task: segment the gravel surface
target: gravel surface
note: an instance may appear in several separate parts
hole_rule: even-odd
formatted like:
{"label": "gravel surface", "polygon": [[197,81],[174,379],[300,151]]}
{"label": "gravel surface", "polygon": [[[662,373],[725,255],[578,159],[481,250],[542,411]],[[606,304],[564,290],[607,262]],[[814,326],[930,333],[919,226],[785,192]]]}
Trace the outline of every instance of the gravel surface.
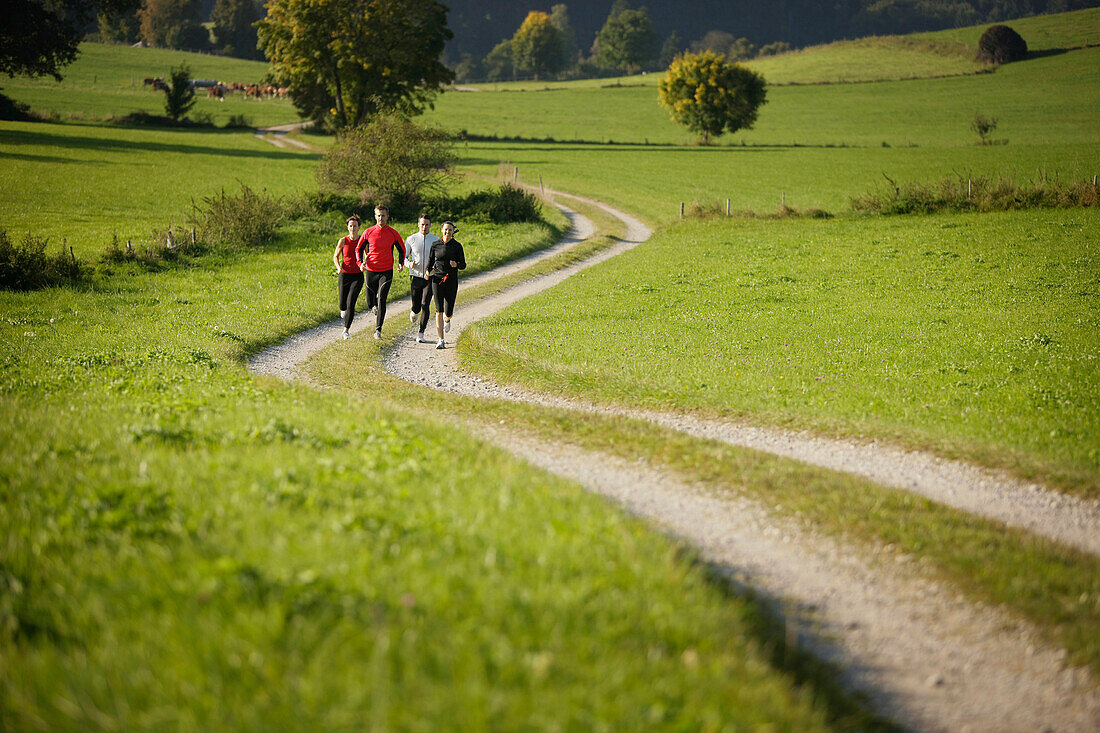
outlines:
{"label": "gravel surface", "polygon": [[[655,470],[508,432],[497,426],[479,432],[519,456],[614,499],[694,545],[726,572],[734,583],[772,600],[777,611],[810,649],[839,665],[850,688],[864,692],[876,709],[909,728],[920,730],[1089,731],[1100,730],[1100,694],[1088,670],[1065,666],[1065,651],[1045,644],[1030,626],[1002,611],[965,602],[955,592],[923,577],[914,563],[886,548],[868,558],[768,514],[766,510],[743,498],[719,498]],[[1100,504],[1082,501],[973,466],[879,444],[838,441],[668,413],[611,408],[496,384],[459,371],[451,345],[466,325],[643,242],[651,233],[640,221],[597,202],[581,198],[625,221],[629,232],[620,243],[578,265],[528,281],[476,303],[462,302],[462,288],[504,274],[500,271],[462,280],[447,350],[414,342],[415,330],[405,334],[383,360],[387,370],[411,382],[446,391],[646,419],[689,434],[721,440],[861,475],[1100,555]],[[254,371],[295,379],[297,365],[340,337],[339,323],[314,328],[258,355],[250,366]],[[590,221],[563,207],[575,228],[554,250],[576,245],[594,230]],[[358,319],[352,333],[368,329],[368,318]]]}

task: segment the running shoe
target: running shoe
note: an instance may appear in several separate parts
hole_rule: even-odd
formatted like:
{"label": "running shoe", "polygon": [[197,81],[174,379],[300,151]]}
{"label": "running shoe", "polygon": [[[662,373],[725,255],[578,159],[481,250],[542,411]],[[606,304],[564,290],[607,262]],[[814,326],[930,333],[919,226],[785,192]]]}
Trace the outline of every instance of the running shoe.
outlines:
{"label": "running shoe", "polygon": [[377,340],[381,340],[382,336],[381,330],[377,329],[374,333],[374,339]]}
{"label": "running shoe", "polygon": [[451,321],[448,317],[446,320],[445,318],[444,329],[445,333],[449,333],[451,326]]}
{"label": "running shoe", "polygon": [[349,332],[348,330],[344,330],[342,335],[342,339],[345,340],[349,339]]}
{"label": "running shoe", "polygon": [[437,344],[436,347],[437,350],[441,349],[445,349],[445,343],[444,339],[439,339]]}
{"label": "running shoe", "polygon": [[417,343],[427,343],[428,341],[425,337],[424,332],[419,332],[416,338]]}

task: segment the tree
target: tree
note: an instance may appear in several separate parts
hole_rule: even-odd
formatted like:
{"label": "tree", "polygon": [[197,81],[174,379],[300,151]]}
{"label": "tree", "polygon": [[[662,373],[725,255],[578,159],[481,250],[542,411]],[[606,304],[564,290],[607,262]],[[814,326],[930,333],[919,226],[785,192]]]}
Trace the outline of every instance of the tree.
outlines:
{"label": "tree", "polygon": [[751,129],[756,120],[758,109],[766,100],[766,86],[763,77],[738,64],[726,61],[724,57],[708,50],[700,54],[685,54],[674,61],[659,84],[659,100],[661,105],[669,110],[673,120],[702,135],[704,144],[708,143],[711,136],[717,136],[726,131],[733,133],[740,129]]}
{"label": "tree", "polygon": [[441,191],[451,174],[453,163],[452,145],[447,134],[439,129],[419,127],[405,117],[396,115],[381,115],[367,125],[343,130],[323,159],[317,173],[319,183],[325,189],[359,194],[363,202],[382,203],[396,207],[415,206],[423,189]]}
{"label": "tree", "polygon": [[6,0],[3,18],[4,22],[0,24],[0,72],[12,77],[16,75],[38,76],[49,75],[60,81],[62,77],[59,70],[76,59],[79,43],[99,11],[118,12],[135,7],[137,0],[51,0]]}
{"label": "tree", "polygon": [[138,40],[140,33],[140,23],[136,9],[119,12],[112,12],[102,11],[98,14],[97,21],[100,38],[106,42],[122,43],[131,44]]}
{"label": "tree", "polygon": [[210,18],[217,44],[225,54],[241,58],[262,59],[262,54],[258,48],[258,37],[254,24],[263,17],[263,10],[255,0],[216,0]]}
{"label": "tree", "polygon": [[201,24],[202,0],[145,0],[139,13],[141,38],[146,44],[153,46],[182,49],[206,49],[209,45],[209,33]]}
{"label": "tree", "polygon": [[710,30],[699,40],[692,42],[691,47],[692,52],[697,53],[701,53],[709,50],[716,54],[726,54],[729,49],[736,39],[731,33],[721,30]]}
{"label": "tree", "polygon": [[191,83],[191,75],[189,67],[184,63],[171,70],[168,81],[164,90],[165,94],[165,105],[166,115],[174,121],[179,121],[193,108],[196,102],[194,89]]}
{"label": "tree", "polygon": [[615,2],[605,24],[597,35],[593,48],[595,61],[600,67],[634,73],[655,60],[657,39],[649,13],[645,8],[637,10],[630,9],[625,2]]}
{"label": "tree", "polygon": [[511,41],[512,54],[517,68],[532,73],[537,77],[559,71],[564,67],[562,44],[559,32],[553,25],[548,14],[531,10]]}
{"label": "tree", "polygon": [[[397,110],[407,114],[417,114],[430,104],[440,86],[453,80],[453,74],[440,62],[445,43],[453,36],[446,23],[447,7],[436,0],[268,0],[266,18],[258,23],[259,41],[272,66],[276,79],[290,87],[293,101],[303,115],[322,120],[330,114],[333,124],[339,128],[358,126],[383,110]],[[317,106],[319,100],[331,107]]]}
{"label": "tree", "polygon": [[997,127],[998,121],[996,117],[988,117],[977,111],[971,125],[971,129],[980,136],[980,144],[984,145],[988,144],[988,137]]}
{"label": "tree", "polygon": [[757,55],[757,50],[755,45],[750,42],[747,38],[742,37],[737,39],[731,44],[726,53],[729,59],[737,61],[751,59]]}
{"label": "tree", "polygon": [[510,39],[506,39],[495,46],[484,59],[484,68],[488,79],[492,81],[498,81],[508,78],[515,78],[515,65],[511,41]]}
{"label": "tree", "polygon": [[470,82],[481,81],[484,76],[484,68],[481,61],[470,53],[463,53],[459,61],[454,70],[456,82]]}
{"label": "tree", "polygon": [[1002,64],[1025,59],[1028,54],[1028,47],[1023,38],[1013,29],[1004,25],[992,25],[981,36],[978,45],[978,58],[988,63]]}
{"label": "tree", "polygon": [[558,3],[552,6],[550,16],[550,22],[558,30],[560,38],[564,68],[569,69],[576,65],[580,56],[580,51],[576,39],[576,34],[569,17],[567,5]]}
{"label": "tree", "polygon": [[684,49],[684,45],[682,39],[676,31],[672,31],[663,43],[658,60],[659,66],[666,69],[671,64],[675,57],[681,53]]}

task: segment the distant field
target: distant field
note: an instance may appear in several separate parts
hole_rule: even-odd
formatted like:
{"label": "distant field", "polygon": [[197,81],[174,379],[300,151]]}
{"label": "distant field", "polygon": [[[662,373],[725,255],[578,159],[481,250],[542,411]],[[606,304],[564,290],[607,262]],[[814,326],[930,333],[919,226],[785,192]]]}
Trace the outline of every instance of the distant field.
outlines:
{"label": "distant field", "polygon": [[[1030,51],[1042,51],[1100,45],[1100,7],[1064,13],[1029,17],[1002,22],[1020,33],[1028,45]],[[924,38],[942,41],[957,41],[975,48],[982,34],[990,24],[914,35],[913,38]]]}
{"label": "distant field", "polygon": [[0,225],[18,237],[27,231],[49,237],[54,247],[64,238],[79,256],[101,254],[113,235],[137,241],[148,236],[152,228],[182,223],[191,203],[221,191],[236,192],[242,184],[277,195],[316,188],[313,172],[320,154],[277,148],[243,131],[190,131],[122,128],[100,125],[29,123],[0,123]]}
{"label": "distant field", "polygon": [[[64,120],[85,118],[100,119],[141,111],[156,114],[164,114],[164,93],[141,85],[144,77],[167,77],[171,69],[185,61],[191,68],[193,78],[258,84],[269,69],[266,63],[162,49],[140,48],[107,44],[83,43],[76,62],[62,70],[64,79],[59,83],[48,77],[33,79],[18,77],[3,80],[4,93],[42,113],[58,112]],[[222,125],[233,115],[244,115],[255,125],[269,125],[296,122],[299,118],[290,100],[246,100],[241,94],[230,94],[223,103],[208,99],[200,89],[194,113],[209,113],[216,124]]]}
{"label": "distant field", "polygon": [[[1008,139],[1010,144],[1100,142],[1100,125],[1096,124],[1096,110],[1100,108],[1100,48],[1092,48],[1005,65],[990,75],[860,84],[771,87],[754,129],[719,138],[721,144],[839,146],[960,146],[978,140],[969,126],[977,110],[999,118],[995,137]],[[475,135],[576,141],[680,145],[693,143],[696,136],[673,123],[658,102],[655,88],[648,86],[601,87],[553,85],[550,91],[504,92],[453,92],[442,95],[424,119]]]}

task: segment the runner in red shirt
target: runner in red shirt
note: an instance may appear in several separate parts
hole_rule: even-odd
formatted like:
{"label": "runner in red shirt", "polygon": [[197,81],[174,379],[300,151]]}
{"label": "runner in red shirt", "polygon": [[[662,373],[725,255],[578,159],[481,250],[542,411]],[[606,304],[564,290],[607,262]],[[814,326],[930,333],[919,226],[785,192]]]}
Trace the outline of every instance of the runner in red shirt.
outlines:
{"label": "runner in red shirt", "polygon": [[347,219],[348,236],[342,237],[338,242],[333,256],[333,260],[339,274],[338,288],[339,304],[344,327],[343,338],[348,340],[350,327],[354,318],[355,304],[364,284],[364,276],[358,260],[358,248],[360,219],[358,215],[353,215]]}
{"label": "runner in red shirt", "polygon": [[366,270],[366,287],[368,307],[376,311],[376,324],[375,339],[381,339],[381,331],[385,318],[388,293],[392,283],[394,258],[392,249],[396,247],[399,253],[398,272],[403,271],[406,253],[404,241],[395,229],[388,226],[389,214],[388,206],[380,205],[375,207],[374,212],[377,224],[367,229],[358,240],[357,258],[361,267]]}

